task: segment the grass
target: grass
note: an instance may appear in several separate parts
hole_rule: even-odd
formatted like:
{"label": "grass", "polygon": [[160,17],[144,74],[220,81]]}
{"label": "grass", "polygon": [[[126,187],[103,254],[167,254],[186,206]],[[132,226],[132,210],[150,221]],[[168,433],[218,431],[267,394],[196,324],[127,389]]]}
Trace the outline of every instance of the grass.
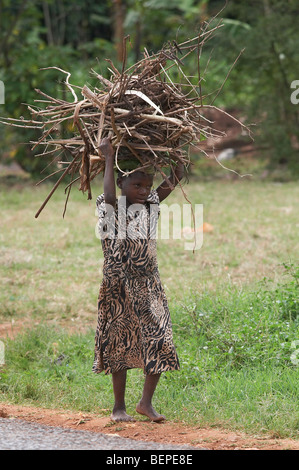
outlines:
{"label": "grass", "polygon": [[[298,251],[298,208],[299,191],[298,184],[251,181],[230,181],[198,182],[192,181],[184,188],[191,202],[204,204],[204,220],[213,226],[213,231],[205,234],[202,248],[194,253],[183,249],[184,240],[158,240],[158,254],[161,277],[170,303],[175,340],[181,363],[181,371],[162,375],[155,397],[156,408],[172,419],[207,426],[222,426],[254,432],[267,432],[279,437],[298,436],[298,367],[295,354],[298,337],[298,264],[295,256]],[[73,190],[66,216],[63,220],[64,193],[59,188],[37,220],[34,215],[50,189],[47,185],[36,187],[27,182],[20,185],[2,186],[0,195],[1,215],[0,251],[2,288],[0,294],[0,322],[27,322],[30,327],[13,339],[5,339],[5,363],[0,380],[0,399],[39,406],[60,407],[103,413],[112,407],[111,380],[104,375],[92,374],[94,330],[96,323],[96,302],[103,260],[99,242],[95,235],[94,199],[90,204],[79,191]],[[133,370],[128,374],[127,405],[130,412],[134,409],[136,397],[141,393],[143,379],[141,371]],[[171,195],[167,203],[185,203],[179,189]]]}

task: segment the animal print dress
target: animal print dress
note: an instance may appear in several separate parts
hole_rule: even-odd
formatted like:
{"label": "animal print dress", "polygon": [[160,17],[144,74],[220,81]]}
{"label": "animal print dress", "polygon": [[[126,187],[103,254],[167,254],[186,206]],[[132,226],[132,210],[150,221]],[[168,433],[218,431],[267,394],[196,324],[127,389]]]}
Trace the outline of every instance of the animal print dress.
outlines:
{"label": "animal print dress", "polygon": [[159,199],[156,191],[152,190],[144,205],[134,205],[127,207],[125,203],[121,205],[122,196],[117,204],[115,209],[105,205],[103,194],[98,197],[96,202],[99,219],[98,228],[100,235],[104,257],[103,278],[100,288],[98,302],[98,320],[95,339],[95,356],[92,370],[97,374],[103,371],[107,374],[133,368],[142,368],[145,374],[158,374],[162,372],[179,369],[179,362],[173,342],[172,327],[168,305],[164,290],[161,284],[157,263],[155,231],[159,214]]}

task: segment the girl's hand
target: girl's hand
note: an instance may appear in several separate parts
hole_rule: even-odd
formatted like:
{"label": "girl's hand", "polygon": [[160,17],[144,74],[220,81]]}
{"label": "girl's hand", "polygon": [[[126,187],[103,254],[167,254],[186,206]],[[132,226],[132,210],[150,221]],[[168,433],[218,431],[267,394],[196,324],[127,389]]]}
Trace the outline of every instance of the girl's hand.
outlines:
{"label": "girl's hand", "polygon": [[106,160],[109,159],[113,158],[114,154],[114,150],[111,144],[111,142],[109,138],[104,138],[100,143],[99,145],[99,149],[101,153],[105,158]]}

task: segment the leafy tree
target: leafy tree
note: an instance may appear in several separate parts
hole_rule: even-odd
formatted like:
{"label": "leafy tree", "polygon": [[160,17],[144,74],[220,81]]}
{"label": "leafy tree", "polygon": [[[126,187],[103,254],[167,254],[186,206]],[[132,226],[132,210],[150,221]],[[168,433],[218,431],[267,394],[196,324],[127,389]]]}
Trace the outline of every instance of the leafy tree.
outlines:
{"label": "leafy tree", "polygon": [[[197,34],[201,23],[216,14],[225,4],[224,0],[118,0],[105,0],[98,2],[87,0],[0,0],[0,79],[5,83],[5,105],[0,105],[0,114],[16,118],[23,116],[27,118],[25,103],[33,103],[38,97],[34,88],[38,88],[46,93],[67,99],[67,90],[61,83],[66,77],[55,69],[40,71],[40,68],[55,66],[71,72],[71,82],[80,86],[87,81],[92,87],[93,79],[89,74],[91,66],[104,75],[108,73],[103,59],[110,58],[119,66],[122,58],[123,36],[129,34],[131,42],[128,46],[128,65],[137,61],[145,46],[150,53],[159,50],[167,41],[175,39],[179,42]],[[266,153],[273,165],[284,162],[294,167],[298,160],[299,134],[299,107],[291,102],[291,83],[299,78],[299,40],[295,19],[299,14],[298,0],[253,0],[249,2],[239,2],[231,0],[221,13],[224,25],[208,43],[202,52],[200,62],[200,73],[204,75],[201,82],[202,91],[212,102],[217,95],[217,106],[237,108],[247,116],[249,122],[256,122],[255,141],[266,148]],[[45,166],[45,162],[33,157],[34,153],[28,146],[14,144],[36,139],[36,133],[0,126],[2,153],[15,145],[17,158],[28,171],[38,171]],[[197,86],[198,63],[191,57],[183,62],[186,75],[194,75],[194,85]],[[231,66],[244,47],[244,51],[231,71]],[[223,82],[230,71],[228,81]]]}
{"label": "leafy tree", "polygon": [[296,171],[298,166],[299,130],[299,107],[291,103],[291,84],[294,80],[299,79],[299,40],[295,18],[299,15],[299,6],[297,0],[291,0],[287,2],[280,0],[254,0],[250,3],[242,2],[231,2],[225,12],[224,27],[219,35],[215,39],[214,46],[216,54],[212,66],[219,60],[223,63],[224,56],[226,62],[231,63],[241,50],[245,49],[232,72],[220,98],[225,106],[233,105],[247,114],[249,120],[256,123],[255,134],[255,141],[265,150],[265,154],[269,159],[272,167],[282,163],[287,164]]}
{"label": "leafy tree", "polygon": [[[14,118],[31,118],[24,103],[33,104],[36,99],[42,99],[34,89],[39,89],[50,95],[68,99],[65,87],[60,83],[65,80],[65,75],[56,70],[51,69],[42,71],[40,69],[55,66],[71,72],[71,83],[82,85],[82,81],[93,81],[89,74],[91,62],[95,64],[97,56],[102,54],[106,57],[111,49],[109,8],[105,1],[99,5],[89,1],[59,0],[49,0],[41,2],[34,0],[0,0],[0,79],[5,83],[5,104],[0,107],[1,114]],[[17,129],[0,126],[0,132],[3,153],[13,146],[14,151],[10,152],[25,169],[31,172],[38,172],[45,167],[45,162],[40,158],[33,158],[41,149],[32,150],[29,145],[21,144],[37,139],[36,131],[22,128]]]}

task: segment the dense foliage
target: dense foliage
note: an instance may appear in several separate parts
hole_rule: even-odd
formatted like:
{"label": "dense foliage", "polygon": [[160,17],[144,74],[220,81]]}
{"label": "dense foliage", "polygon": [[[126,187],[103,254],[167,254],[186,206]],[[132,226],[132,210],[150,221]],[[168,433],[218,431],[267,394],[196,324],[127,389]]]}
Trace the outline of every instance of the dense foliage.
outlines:
{"label": "dense foliage", "polygon": [[[71,82],[82,86],[86,82],[92,85],[92,78],[89,73],[91,66],[104,75],[109,74],[104,58],[109,58],[118,66],[122,56],[122,38],[129,33],[128,62],[133,63],[139,59],[144,47],[150,52],[159,50],[166,41],[175,39],[179,42],[198,33],[201,24],[216,15],[215,24],[222,18],[223,26],[202,52],[201,69],[206,72],[202,87],[209,103],[217,96],[217,105],[226,108],[233,108],[247,117],[248,122],[256,123],[255,140],[271,159],[273,165],[284,163],[296,166],[299,143],[298,126],[299,117],[298,106],[290,101],[292,91],[291,84],[299,78],[298,62],[299,42],[294,19],[299,11],[298,1],[267,0],[247,2],[229,1],[224,9],[225,2],[217,0],[109,0],[98,2],[78,0],[21,0],[0,0],[0,78],[5,85],[5,104],[0,106],[0,114],[16,118],[26,114],[24,103],[32,103],[37,97],[35,87],[58,97],[66,93],[62,83],[66,76],[53,69],[40,71],[44,67],[57,66],[71,72]],[[15,157],[27,169],[32,172],[44,168],[45,164],[39,158],[33,159],[29,146],[14,144],[29,141],[33,138],[32,132],[0,125],[2,152],[0,158]],[[187,75],[197,75],[197,64],[186,60]],[[243,49],[241,56],[233,68],[234,61]],[[224,83],[223,89],[218,97],[217,92]]]}

